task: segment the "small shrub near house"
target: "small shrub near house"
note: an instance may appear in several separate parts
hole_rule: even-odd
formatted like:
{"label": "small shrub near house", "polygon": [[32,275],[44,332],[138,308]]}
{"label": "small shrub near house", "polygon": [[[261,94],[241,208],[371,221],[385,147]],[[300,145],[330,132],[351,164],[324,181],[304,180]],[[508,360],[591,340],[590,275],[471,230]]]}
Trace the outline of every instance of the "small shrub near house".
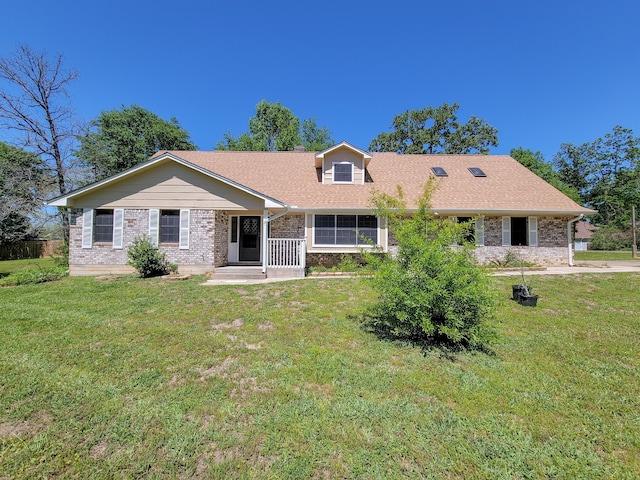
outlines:
{"label": "small shrub near house", "polygon": [[148,237],[136,237],[132,243],[128,250],[128,264],[134,267],[142,278],[168,274],[177,272],[177,265],[171,263],[166,259],[166,255],[155,246],[151,242]]}
{"label": "small shrub near house", "polygon": [[442,345],[450,347],[482,348],[488,346],[494,335],[486,322],[492,312],[495,298],[490,290],[488,273],[477,262],[472,252],[473,246],[465,239],[469,237],[469,226],[456,224],[448,220],[435,220],[429,212],[430,185],[420,200],[418,211],[411,215],[407,215],[405,202],[400,189],[397,197],[379,195],[374,200],[378,214],[385,218],[398,243],[397,255],[368,255],[367,259],[373,266],[372,285],[379,295],[378,300],[366,321],[366,325],[381,336],[426,344]]}

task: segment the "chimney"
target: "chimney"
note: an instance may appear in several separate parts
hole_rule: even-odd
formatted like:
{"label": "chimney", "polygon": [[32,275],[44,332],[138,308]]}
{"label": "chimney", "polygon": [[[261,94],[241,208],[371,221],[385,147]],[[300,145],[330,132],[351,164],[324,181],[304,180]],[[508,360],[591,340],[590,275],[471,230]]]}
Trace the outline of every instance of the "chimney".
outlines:
{"label": "chimney", "polygon": [[297,145],[299,146],[295,146],[293,150],[295,152],[303,152],[305,151],[305,147],[302,145]]}

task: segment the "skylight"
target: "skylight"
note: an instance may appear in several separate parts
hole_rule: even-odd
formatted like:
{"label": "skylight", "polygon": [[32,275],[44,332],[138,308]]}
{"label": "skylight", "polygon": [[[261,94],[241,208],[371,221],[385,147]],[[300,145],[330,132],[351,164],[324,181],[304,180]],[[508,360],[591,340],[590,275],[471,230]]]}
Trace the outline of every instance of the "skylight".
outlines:
{"label": "skylight", "polygon": [[476,177],[486,177],[486,175],[483,171],[483,170],[477,167],[471,167],[467,169]]}
{"label": "skylight", "polygon": [[434,174],[439,177],[444,177],[448,176],[447,172],[445,171],[443,167],[433,167],[431,168]]}

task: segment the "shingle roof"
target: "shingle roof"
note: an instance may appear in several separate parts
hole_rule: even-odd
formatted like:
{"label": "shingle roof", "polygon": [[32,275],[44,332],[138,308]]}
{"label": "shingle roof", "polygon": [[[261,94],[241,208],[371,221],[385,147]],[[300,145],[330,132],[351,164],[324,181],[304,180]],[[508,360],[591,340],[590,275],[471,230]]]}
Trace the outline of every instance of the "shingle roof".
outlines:
{"label": "shingle roof", "polygon": [[[223,176],[291,206],[306,210],[367,209],[374,191],[394,194],[400,184],[408,201],[414,201],[419,197],[432,173],[431,167],[444,167],[449,176],[437,178],[438,187],[431,198],[432,209],[444,213],[541,213],[569,215],[594,212],[579,205],[510,157],[502,155],[400,155],[393,153],[373,153],[367,169],[371,181],[363,185],[351,184],[332,185],[322,184],[320,175],[315,166],[315,152],[238,152],[216,151],[166,151],[188,162]],[[476,177],[469,172],[469,167],[480,167],[487,177]]]}

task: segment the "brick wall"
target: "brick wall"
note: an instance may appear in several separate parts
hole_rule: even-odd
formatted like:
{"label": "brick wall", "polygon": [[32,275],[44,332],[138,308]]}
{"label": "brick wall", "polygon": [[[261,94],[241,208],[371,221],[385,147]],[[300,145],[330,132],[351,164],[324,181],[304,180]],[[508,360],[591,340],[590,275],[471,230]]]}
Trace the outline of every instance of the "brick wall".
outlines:
{"label": "brick wall", "polygon": [[228,247],[229,225],[229,216],[227,212],[223,211],[215,211],[215,224],[214,245],[213,264],[216,268],[227,264],[228,260]]}
{"label": "brick wall", "polygon": [[538,217],[538,247],[502,246],[502,217],[485,217],[484,221],[485,235],[485,246],[476,249],[476,256],[481,263],[487,263],[504,260],[509,252],[516,254],[518,258],[524,261],[539,265],[559,265],[568,263],[567,253],[567,242],[566,225],[569,218],[563,217]]}
{"label": "brick wall", "polygon": [[304,214],[290,214],[273,220],[270,224],[270,238],[304,238],[305,234],[305,218]]}
{"label": "brick wall", "polygon": [[[120,274],[133,272],[132,268],[126,265],[128,260],[127,251],[134,238],[147,235],[149,230],[148,209],[124,209],[123,249],[113,249],[111,243],[98,244],[94,243],[90,249],[82,249],[82,216],[78,217],[75,224],[70,227],[70,275],[92,275],[106,273]],[[216,230],[216,212],[209,210],[190,209],[190,226],[189,249],[181,250],[178,245],[160,245],[159,250],[165,253],[169,261],[177,264],[181,273],[204,273],[213,269],[214,261],[214,241]]]}

